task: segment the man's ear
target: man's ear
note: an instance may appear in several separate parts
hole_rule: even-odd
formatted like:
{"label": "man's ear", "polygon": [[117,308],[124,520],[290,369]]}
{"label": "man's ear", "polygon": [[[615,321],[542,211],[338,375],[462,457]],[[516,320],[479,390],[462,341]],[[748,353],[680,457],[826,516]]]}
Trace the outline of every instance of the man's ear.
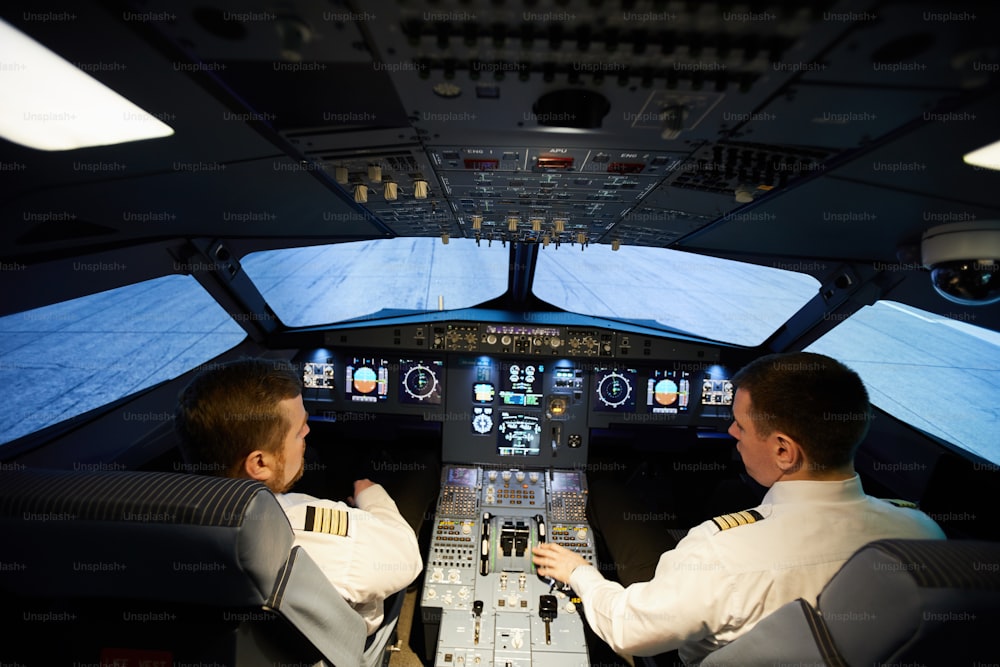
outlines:
{"label": "man's ear", "polygon": [[271,458],[269,454],[262,450],[255,450],[248,455],[244,461],[243,469],[246,475],[250,478],[258,481],[265,482],[271,478],[273,474],[273,469],[270,465]]}
{"label": "man's ear", "polygon": [[800,444],[793,438],[784,433],[779,431],[772,434],[773,438],[775,459],[778,468],[787,474],[794,473],[805,467],[807,463],[804,451]]}

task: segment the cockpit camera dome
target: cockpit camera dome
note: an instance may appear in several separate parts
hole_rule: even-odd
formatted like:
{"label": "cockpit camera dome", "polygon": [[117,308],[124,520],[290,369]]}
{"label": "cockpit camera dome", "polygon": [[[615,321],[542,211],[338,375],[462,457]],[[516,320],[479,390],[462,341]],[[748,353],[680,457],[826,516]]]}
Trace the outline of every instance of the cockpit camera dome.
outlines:
{"label": "cockpit camera dome", "polygon": [[934,227],[923,233],[921,245],[922,262],[931,272],[932,285],[941,296],[955,303],[971,306],[982,306],[1000,301],[1000,221],[977,221],[954,223]]}

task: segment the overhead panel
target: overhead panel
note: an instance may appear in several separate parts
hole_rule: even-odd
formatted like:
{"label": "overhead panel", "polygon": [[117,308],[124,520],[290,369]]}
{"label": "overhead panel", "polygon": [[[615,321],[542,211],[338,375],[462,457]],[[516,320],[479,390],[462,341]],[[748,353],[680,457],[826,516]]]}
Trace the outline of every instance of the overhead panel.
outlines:
{"label": "overhead panel", "polygon": [[458,217],[465,237],[481,239],[515,238],[552,243],[587,243],[598,240],[680,163],[682,155],[665,152],[577,148],[555,145],[542,147],[448,146],[428,149],[446,193]]}

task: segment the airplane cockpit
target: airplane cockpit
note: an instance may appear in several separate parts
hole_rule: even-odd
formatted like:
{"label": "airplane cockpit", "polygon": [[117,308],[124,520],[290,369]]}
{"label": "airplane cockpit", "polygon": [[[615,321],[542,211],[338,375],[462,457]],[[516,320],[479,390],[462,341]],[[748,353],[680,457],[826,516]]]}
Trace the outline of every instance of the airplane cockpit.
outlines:
{"label": "airplane cockpit", "polygon": [[[1000,401],[1000,51],[1000,7],[978,2],[681,2],[676,0],[392,1],[96,0],[42,8],[17,0],[0,7],[0,302],[0,479],[21,473],[215,475],[183,460],[173,422],[178,394],[199,372],[247,356],[289,362],[299,377],[310,431],[300,492],[342,500],[362,476],[386,485],[417,535],[424,563],[399,612],[398,641],[378,661],[391,666],[646,665],[677,659],[617,655],[590,629],[577,593],[538,572],[531,549],[547,542],[565,546],[614,581],[625,550],[591,514],[593,503],[626,495],[619,522],[636,534],[661,532],[680,540],[691,526],[759,503],[766,490],[748,475],[732,435],[735,373],[755,359],[775,352],[812,351],[841,360],[864,380],[875,415],[854,462],[867,494],[918,504],[954,541],[1000,542],[989,508],[1000,471],[996,426]],[[73,658],[78,664],[171,664],[143,632],[140,646],[110,646]],[[2,590],[35,565],[10,550],[0,560]],[[0,492],[4,526],[28,515],[21,491]],[[33,665],[30,642],[10,658]],[[27,637],[39,618],[14,619]],[[173,665],[204,658],[177,652]]]}

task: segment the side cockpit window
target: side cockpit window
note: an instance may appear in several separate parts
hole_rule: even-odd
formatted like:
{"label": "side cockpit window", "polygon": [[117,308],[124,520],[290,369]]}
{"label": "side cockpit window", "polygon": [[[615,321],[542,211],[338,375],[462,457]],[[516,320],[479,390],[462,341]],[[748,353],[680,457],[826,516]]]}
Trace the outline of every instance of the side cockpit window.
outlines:
{"label": "side cockpit window", "polygon": [[0,409],[0,445],[180,375],[237,345],[245,338],[245,332],[191,276],[171,275],[7,316],[0,318],[0,386],[4,386],[4,399]]}
{"label": "side cockpit window", "polygon": [[998,401],[1000,394],[1000,333],[968,323],[958,314],[954,317],[932,313],[893,301],[880,301],[857,312],[805,349],[835,357],[857,371],[867,385],[872,404],[904,422],[995,464],[1000,464],[1000,441],[997,437]]}

